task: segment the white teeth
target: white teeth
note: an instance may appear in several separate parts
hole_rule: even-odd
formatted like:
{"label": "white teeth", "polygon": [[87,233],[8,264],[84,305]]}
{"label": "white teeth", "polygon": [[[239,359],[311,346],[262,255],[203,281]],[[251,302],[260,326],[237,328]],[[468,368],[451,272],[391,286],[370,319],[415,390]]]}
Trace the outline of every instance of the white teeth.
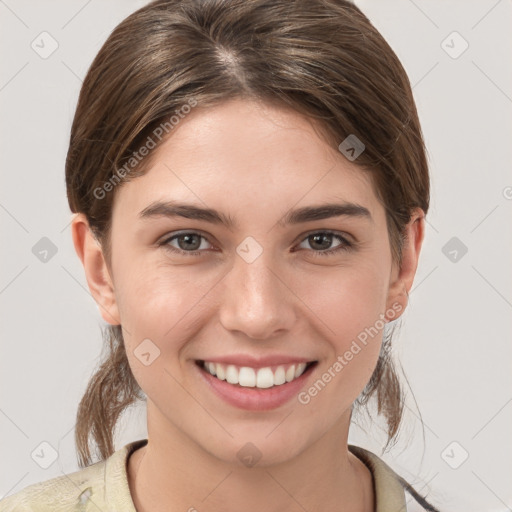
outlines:
{"label": "white teeth", "polygon": [[238,377],[239,372],[236,367],[232,365],[228,365],[226,369],[226,381],[231,384],[238,384],[239,375]]}
{"label": "white teeth", "polygon": [[204,367],[210,374],[215,376],[221,380],[225,380],[231,384],[238,384],[244,387],[255,387],[263,389],[281,385],[286,382],[290,382],[303,374],[306,367],[306,363],[302,363],[294,364],[285,369],[284,365],[278,366],[273,372],[270,367],[266,367],[256,370],[250,367],[238,367],[234,365],[229,365],[225,366],[219,363],[205,362]]}
{"label": "white teeth", "polygon": [[283,366],[279,366],[276,370],[274,374],[274,385],[280,385],[285,383],[286,381],[285,375],[285,371]]}
{"label": "white teeth", "polygon": [[274,374],[270,368],[260,368],[257,373],[256,384],[257,388],[268,388],[274,386]]}
{"label": "white teeth", "polygon": [[216,365],[214,363],[210,362],[208,362],[207,365],[209,371],[212,375],[216,375]]}
{"label": "white teeth", "polygon": [[296,368],[295,372],[294,377],[295,378],[299,377],[304,371],[306,367],[306,363],[299,363]]}
{"label": "white teeth", "polygon": [[219,364],[220,365],[215,365],[216,373],[217,378],[221,380],[225,380],[226,378],[226,374],[223,366]]}
{"label": "white teeth", "polygon": [[239,369],[239,374],[238,381],[239,385],[245,387],[255,387],[256,383],[256,375],[254,369],[247,367],[243,367]]}
{"label": "white teeth", "polygon": [[293,380],[295,376],[295,365],[291,365],[286,371],[285,376],[286,382],[289,382]]}

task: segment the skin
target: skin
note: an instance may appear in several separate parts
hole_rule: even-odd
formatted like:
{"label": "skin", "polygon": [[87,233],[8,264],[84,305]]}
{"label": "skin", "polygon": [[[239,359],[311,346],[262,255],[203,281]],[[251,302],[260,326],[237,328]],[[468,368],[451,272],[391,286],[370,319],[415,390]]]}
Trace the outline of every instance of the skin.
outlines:
{"label": "skin", "polygon": [[[406,228],[407,237],[401,268],[392,260],[384,209],[375,196],[370,177],[319,136],[310,121],[293,111],[239,98],[214,107],[193,109],[158,150],[147,174],[122,185],[115,192],[112,227],[112,259],[109,266],[82,213],[75,216],[72,224],[73,242],[84,267],[89,287],[105,321],[122,326],[130,367],[147,397],[148,445],[134,452],[128,463],[129,486],[138,511],[198,510],[212,512],[334,510],[369,511],[375,507],[370,470],[346,449],[352,404],[370,378],[377,361],[382,339],[382,330],[306,406],[293,399],[273,411],[247,411],[231,406],[213,394],[197,376],[194,360],[235,353],[259,356],[278,353],[302,356],[319,362],[303,389],[318,379],[367,327],[374,325],[394,305],[405,311],[424,235],[424,213],[417,208]],[[238,221],[235,229],[198,220],[164,217],[141,220],[137,214],[154,201],[171,198],[218,210]],[[283,227],[276,223],[292,208],[348,201],[367,207],[372,217],[336,217]],[[201,232],[200,255],[180,255],[156,244],[180,230]],[[321,257],[322,248],[307,236],[330,229],[356,243],[352,249]],[[250,235],[264,250],[256,260],[249,264],[235,252],[238,245]],[[159,347],[160,355],[147,367],[133,353],[146,337]],[[236,454],[247,442],[253,443],[262,455],[255,467],[244,467]],[[175,238],[169,245],[186,251],[187,245]],[[336,248],[341,242],[334,236],[326,249]]]}

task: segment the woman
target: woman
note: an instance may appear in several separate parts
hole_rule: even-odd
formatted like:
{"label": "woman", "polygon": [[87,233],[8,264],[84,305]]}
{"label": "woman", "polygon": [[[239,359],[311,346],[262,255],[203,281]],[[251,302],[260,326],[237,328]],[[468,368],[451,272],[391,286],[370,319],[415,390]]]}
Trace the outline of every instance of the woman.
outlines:
{"label": "woman", "polygon": [[[402,409],[402,393],[390,359],[391,340],[386,325],[403,314],[417,267],[429,203],[429,179],[424,144],[409,82],[397,56],[358,8],[344,0],[158,0],[132,14],[115,29],[98,54],[84,80],[72,128],[66,166],[66,185],[73,218],[73,242],[103,319],[110,324],[105,336],[110,353],[91,380],[79,407],[75,436],[82,470],[29,487],[1,502],[1,510],[209,510],[295,510],[406,511],[412,497],[426,510],[435,510],[375,454],[347,443],[352,410],[374,398],[388,425],[388,443],[398,434]],[[147,401],[148,437],[114,451],[114,433],[119,415],[139,398]],[[90,438],[97,444],[100,460],[91,465]]]}

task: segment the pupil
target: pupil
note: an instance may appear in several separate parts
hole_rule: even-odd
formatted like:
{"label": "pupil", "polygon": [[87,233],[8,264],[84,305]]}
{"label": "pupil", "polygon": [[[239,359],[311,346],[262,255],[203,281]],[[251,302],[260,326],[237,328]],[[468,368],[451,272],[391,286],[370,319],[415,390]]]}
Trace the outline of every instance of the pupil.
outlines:
{"label": "pupil", "polygon": [[321,243],[319,248],[320,249],[328,249],[331,243],[332,235],[328,234],[315,234],[317,235],[312,235],[311,239],[312,238],[314,242],[311,244],[313,248],[314,247],[316,243],[317,244],[319,240],[323,239],[325,243],[324,242],[323,247]]}
{"label": "pupil", "polygon": [[[181,249],[189,249],[196,250],[200,245],[200,241],[198,245],[197,240],[198,242],[199,238],[197,235],[193,234],[188,234],[190,235],[183,235],[178,239],[179,241],[184,240],[186,240],[185,245],[185,247],[182,247],[183,244],[179,243]],[[192,240],[192,242],[189,241],[194,238],[195,236],[196,238],[196,243],[195,245]],[[190,242],[191,244],[193,247],[190,246]]]}

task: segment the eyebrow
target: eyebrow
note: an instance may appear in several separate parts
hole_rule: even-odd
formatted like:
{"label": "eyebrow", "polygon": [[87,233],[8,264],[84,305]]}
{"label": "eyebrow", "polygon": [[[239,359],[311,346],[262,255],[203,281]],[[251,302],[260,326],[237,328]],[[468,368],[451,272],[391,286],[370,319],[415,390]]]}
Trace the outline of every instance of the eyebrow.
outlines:
{"label": "eyebrow", "polygon": [[[231,229],[235,228],[237,224],[234,218],[214,209],[199,207],[193,204],[181,203],[173,201],[157,201],[152,203],[139,213],[139,219],[147,219],[157,217],[166,217],[170,218],[179,217],[196,220],[200,220],[214,224],[222,224]],[[373,221],[370,211],[367,208],[357,204],[348,202],[341,203],[331,203],[318,206],[313,206],[303,207],[287,212],[282,219],[276,223],[283,228],[287,225],[292,225],[337,217],[356,217],[363,218]]]}

